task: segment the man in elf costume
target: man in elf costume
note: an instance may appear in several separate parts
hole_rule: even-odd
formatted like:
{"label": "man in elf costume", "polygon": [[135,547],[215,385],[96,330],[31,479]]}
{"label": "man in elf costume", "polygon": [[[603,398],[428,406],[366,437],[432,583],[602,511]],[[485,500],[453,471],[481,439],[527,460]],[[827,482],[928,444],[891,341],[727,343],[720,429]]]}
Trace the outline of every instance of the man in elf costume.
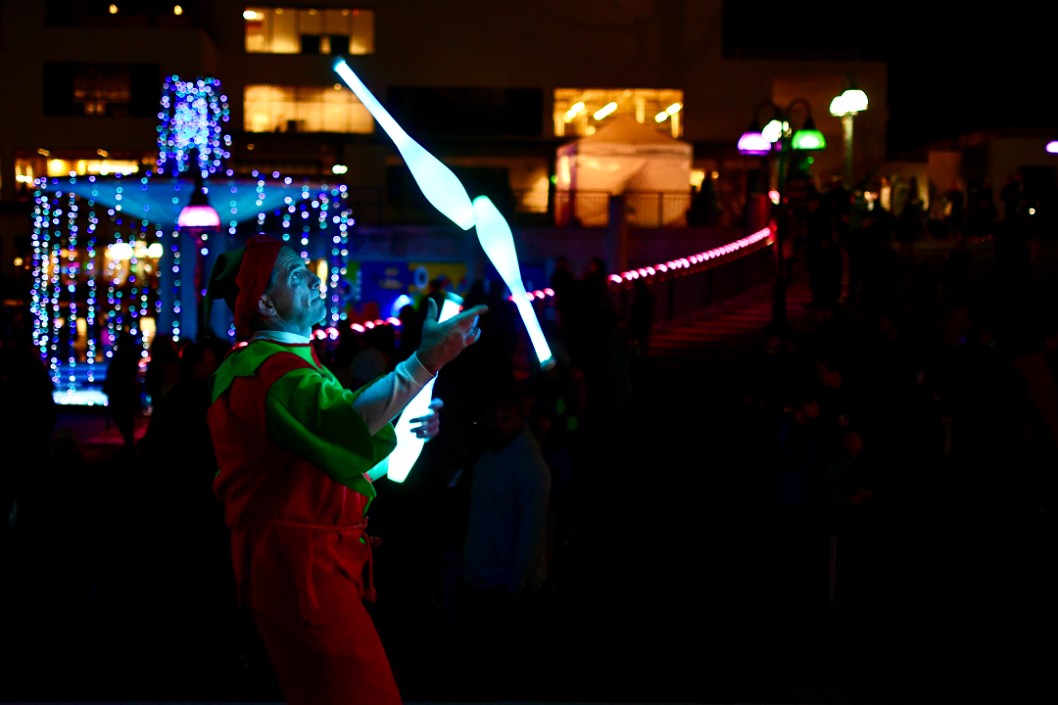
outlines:
{"label": "man in elf costume", "polygon": [[[311,342],[312,328],[326,317],[319,279],[293,249],[272,238],[258,234],[243,247],[223,253],[214,266],[207,291],[206,321],[211,302],[222,297],[233,311],[237,343],[215,373],[208,419],[219,469],[213,485],[231,532],[232,559],[239,597],[252,615],[289,705],[399,705],[401,698],[380,638],[363,601],[375,599],[371,579],[371,537],[366,534],[368,506],[376,495],[372,482],[385,474],[385,460],[397,443],[392,421],[434,374],[479,338],[478,317],[488,309],[480,305],[438,323],[436,302],[429,301],[419,347],[393,371],[354,391],[346,390],[316,356]],[[428,414],[419,418],[415,433],[426,440],[438,434],[440,401],[435,399]]]}

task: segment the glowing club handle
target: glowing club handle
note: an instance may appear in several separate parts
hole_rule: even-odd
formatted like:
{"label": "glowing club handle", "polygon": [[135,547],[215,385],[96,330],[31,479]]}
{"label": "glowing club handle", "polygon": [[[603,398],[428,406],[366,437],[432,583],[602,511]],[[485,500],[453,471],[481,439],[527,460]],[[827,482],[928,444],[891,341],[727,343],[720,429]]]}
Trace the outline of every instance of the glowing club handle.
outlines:
{"label": "glowing club handle", "polygon": [[[411,424],[411,420],[427,415],[433,395],[433,390],[436,376],[424,385],[403,410],[394,426],[397,440],[396,446],[390,455],[379,464],[388,463],[386,474],[390,480],[400,483],[405,480],[420,455],[426,440],[417,436]],[[455,294],[447,293],[437,320],[444,321],[458,313],[463,300]]]}
{"label": "glowing club handle", "polygon": [[343,59],[338,59],[333,68],[390,137],[403,158],[423,194],[434,207],[464,230],[469,230],[474,224],[475,215],[468,193],[453,172],[408,135],[361,81]]}
{"label": "glowing club handle", "polygon": [[472,201],[477,218],[476,227],[477,236],[483,249],[511,292],[513,300],[526,328],[538,360],[542,368],[546,368],[554,364],[552,354],[522,281],[516,250],[511,230],[505,219],[488,197],[480,195]]}

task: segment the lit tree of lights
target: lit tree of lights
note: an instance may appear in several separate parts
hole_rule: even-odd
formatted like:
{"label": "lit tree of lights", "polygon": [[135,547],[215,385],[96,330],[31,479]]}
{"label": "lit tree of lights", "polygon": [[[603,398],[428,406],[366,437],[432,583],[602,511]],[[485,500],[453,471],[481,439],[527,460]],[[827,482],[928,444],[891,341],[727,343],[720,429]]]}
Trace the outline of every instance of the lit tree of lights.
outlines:
{"label": "lit tree of lights", "polygon": [[[339,294],[346,274],[352,221],[346,185],[298,183],[276,171],[239,177],[226,165],[231,139],[223,130],[229,119],[227,100],[215,78],[185,81],[173,75],[166,80],[159,113],[157,169],[138,174],[46,176],[37,180],[31,238],[34,279],[30,297],[34,344],[49,367],[58,402],[65,404],[102,403],[90,392],[97,386],[117,335],[124,330],[141,332],[145,346],[148,331],[167,332],[177,340],[198,334],[187,327],[200,313],[188,308],[201,295],[205,280],[195,274],[208,272],[216,255],[244,234],[264,231],[276,235],[316,262],[327,291],[329,328],[347,319]],[[178,222],[193,181],[207,190],[222,222],[217,231],[189,234]],[[227,337],[233,341],[234,331],[229,320]]]}
{"label": "lit tree of lights", "polygon": [[230,155],[231,136],[222,129],[230,116],[227,98],[221,91],[221,81],[211,77],[185,81],[174,75],[166,80],[162,94],[158,129],[158,172],[176,175],[188,170],[191,150],[197,149],[199,169],[205,174],[220,171]]}

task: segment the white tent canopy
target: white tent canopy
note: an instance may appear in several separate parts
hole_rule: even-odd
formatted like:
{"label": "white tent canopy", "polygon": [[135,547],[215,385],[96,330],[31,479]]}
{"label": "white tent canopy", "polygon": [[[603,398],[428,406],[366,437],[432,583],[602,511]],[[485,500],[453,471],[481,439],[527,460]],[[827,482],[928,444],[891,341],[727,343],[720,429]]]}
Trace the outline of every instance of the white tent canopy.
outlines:
{"label": "white tent canopy", "polygon": [[[607,223],[607,199],[603,195],[628,194],[629,220],[643,226],[670,224],[683,218],[689,205],[691,168],[693,153],[692,145],[665,135],[651,126],[639,123],[631,115],[621,115],[613,118],[594,134],[563,145],[557,151],[557,190],[577,192],[570,215],[585,226],[600,225]],[[662,209],[662,202],[673,197],[679,201],[675,208],[668,204]]]}

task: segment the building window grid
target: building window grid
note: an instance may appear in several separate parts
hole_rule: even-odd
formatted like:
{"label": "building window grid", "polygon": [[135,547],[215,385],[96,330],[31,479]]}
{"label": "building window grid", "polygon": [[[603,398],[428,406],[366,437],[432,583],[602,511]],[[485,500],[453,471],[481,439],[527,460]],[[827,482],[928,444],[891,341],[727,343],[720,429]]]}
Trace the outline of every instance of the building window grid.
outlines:
{"label": "building window grid", "polygon": [[247,7],[244,12],[245,28],[245,50],[250,53],[363,55],[374,53],[374,11],[361,8],[349,8],[333,9]]}

